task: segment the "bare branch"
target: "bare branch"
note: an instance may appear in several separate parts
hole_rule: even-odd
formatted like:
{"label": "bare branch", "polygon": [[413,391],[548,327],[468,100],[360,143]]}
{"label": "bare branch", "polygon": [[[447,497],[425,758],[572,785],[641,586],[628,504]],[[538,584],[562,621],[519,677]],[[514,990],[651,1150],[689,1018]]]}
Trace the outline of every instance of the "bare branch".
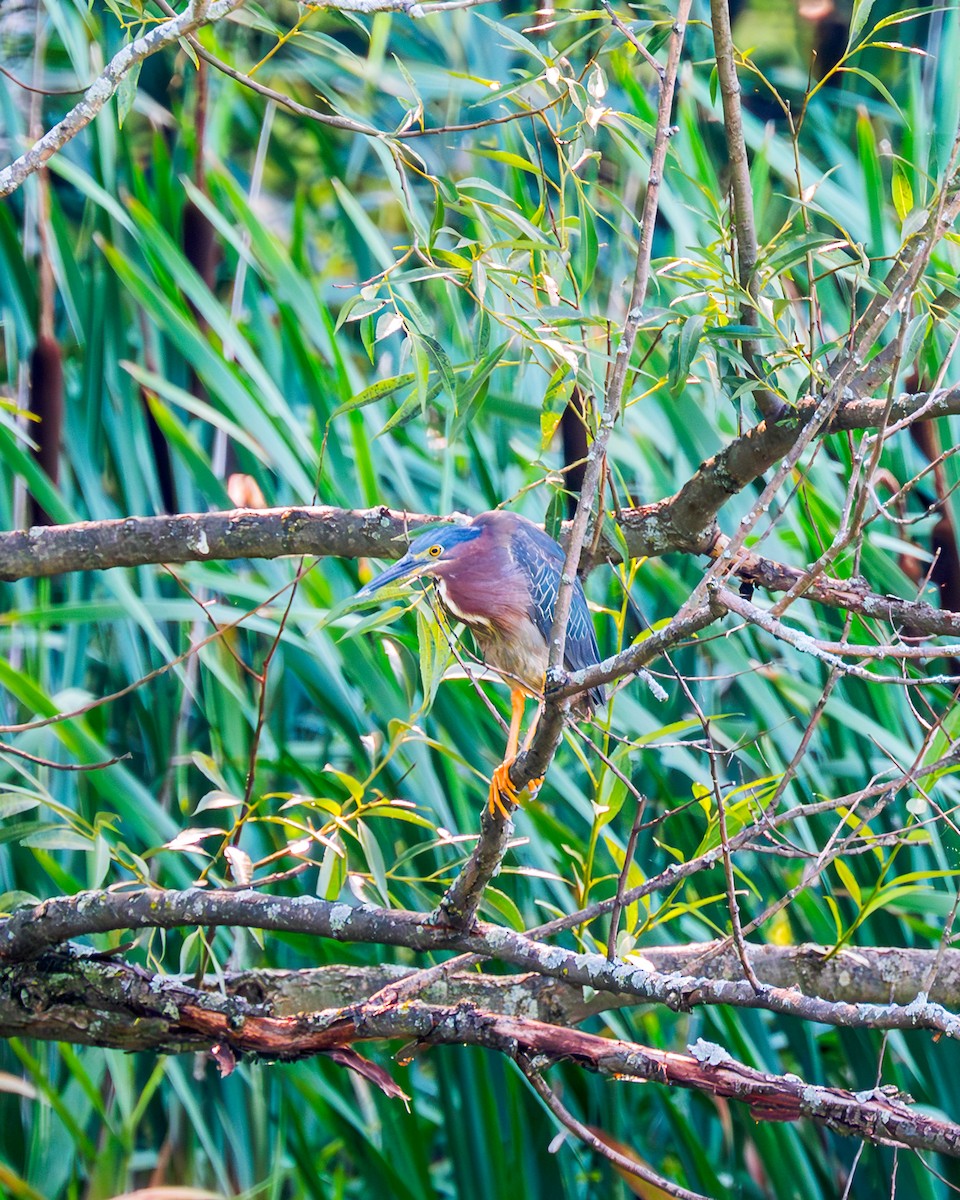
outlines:
{"label": "bare branch", "polygon": [[[563,675],[565,640],[579,564],[602,474],[608,441],[620,413],[627,368],[640,324],[649,276],[654,228],[658,209],[660,185],[669,141],[674,92],[686,25],[692,0],[680,0],[669,44],[666,66],[660,78],[658,110],[647,190],[642,211],[640,239],[630,304],[609,381],[602,416],[587,456],[578,504],[568,532],[565,561],[556,599],[548,645],[547,690],[532,746],[518,756],[509,771],[510,780],[518,792],[544,775],[559,746],[566,717],[565,706],[551,688]],[[475,851],[441,902],[440,913],[452,924],[466,926],[473,921],[485,888],[497,872],[507,846],[511,825],[502,812],[483,812],[480,837]]]}
{"label": "bare branch", "polygon": [[[484,889],[498,871],[513,829],[512,824],[484,809],[481,819],[481,833],[474,851],[440,902],[438,918],[460,927],[466,927],[474,920]],[[681,621],[675,620],[621,654],[570,678],[570,682],[547,695],[551,708],[559,714],[562,729],[563,713],[560,705],[562,700],[604,682],[638,671],[670,647],[688,638],[718,618],[719,611],[706,607]],[[518,762],[518,772],[523,771],[523,785],[545,773],[553,752],[554,744],[540,745],[538,737]],[[592,673],[593,682],[586,684],[581,678]]]}
{"label": "bare branch", "polygon": [[197,37],[191,35],[188,40],[196,53],[216,70],[238,83],[295,114],[339,130],[374,137],[383,136],[382,131],[357,120],[332,113],[326,113],[302,104],[286,94],[270,87],[233,67],[206,49]]}
{"label": "bare branch", "polygon": [[[682,1055],[547,1024],[524,1017],[492,1013],[465,1002],[452,1007],[417,1002],[357,1004],[282,1016],[238,996],[222,996],[123,965],[97,963],[60,954],[2,969],[8,985],[2,993],[18,1000],[3,1007],[32,1036],[180,1051],[227,1046],[231,1053],[286,1060],[339,1051],[360,1041],[415,1038],[422,1047],[442,1044],[482,1046],[539,1065],[565,1060],[608,1076],[643,1080],[701,1091],[746,1103],[755,1119],[782,1121],[808,1117],[842,1134],[960,1156],[960,1126],[928,1116],[885,1088],[856,1093],[807,1083],[797,1077],[769,1074],[736,1061],[721,1047],[700,1041]],[[106,1014],[106,1025],[83,1016]]]}
{"label": "bare branch", "polygon": [[921,677],[913,677],[906,675],[884,675],[862,666],[844,661],[841,654],[860,654],[865,657],[897,659],[896,651],[880,647],[862,647],[856,646],[827,648],[810,635],[786,625],[778,618],[726,588],[716,587],[714,591],[715,599],[726,609],[796,649],[819,659],[843,674],[864,680],[872,684],[904,687],[942,685],[953,687],[960,681],[955,676],[926,674]]}
{"label": "bare branch", "polygon": [[495,959],[566,982],[636,997],[640,1002],[661,1003],[679,1012],[704,1004],[762,1009],[837,1026],[884,1029],[928,1029],[953,1037],[960,1037],[960,1018],[920,993],[910,1004],[872,1005],[830,1001],[764,983],[759,992],[747,981],[661,973],[651,966],[567,950],[506,929],[477,923],[468,930],[439,926],[426,914],[323,901],[307,896],[277,898],[248,891],[218,891],[195,888],[179,892],[146,889],[128,894],[113,892],[89,892],[70,897],[57,897],[16,913],[0,925],[0,963],[32,960],[51,947],[81,935],[131,929],[229,926],[301,932],[345,942],[370,942],[422,950],[459,950]]}
{"label": "bare branch", "polygon": [[[640,223],[640,235],[632,290],[626,318],[614,359],[598,429],[588,453],[578,505],[568,534],[566,559],[557,598],[550,638],[548,677],[562,671],[564,646],[576,575],[580,562],[601,473],[608,440],[620,414],[628,367],[642,319],[650,273],[653,239],[659,204],[660,189],[669,143],[675,89],[686,25],[692,0],[680,0],[669,44],[667,62],[660,78],[657,119],[650,167]],[[537,748],[548,743],[548,728],[538,731]]]}

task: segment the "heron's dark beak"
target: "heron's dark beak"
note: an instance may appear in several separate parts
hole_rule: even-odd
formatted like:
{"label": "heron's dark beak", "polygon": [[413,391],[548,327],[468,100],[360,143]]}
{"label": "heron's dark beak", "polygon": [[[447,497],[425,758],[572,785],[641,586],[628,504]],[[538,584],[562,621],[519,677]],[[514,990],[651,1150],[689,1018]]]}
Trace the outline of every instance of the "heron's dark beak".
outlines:
{"label": "heron's dark beak", "polygon": [[398,584],[414,578],[419,575],[431,564],[407,555],[388,568],[361,588],[355,595],[355,599],[364,599],[374,594],[383,588],[391,584]]}

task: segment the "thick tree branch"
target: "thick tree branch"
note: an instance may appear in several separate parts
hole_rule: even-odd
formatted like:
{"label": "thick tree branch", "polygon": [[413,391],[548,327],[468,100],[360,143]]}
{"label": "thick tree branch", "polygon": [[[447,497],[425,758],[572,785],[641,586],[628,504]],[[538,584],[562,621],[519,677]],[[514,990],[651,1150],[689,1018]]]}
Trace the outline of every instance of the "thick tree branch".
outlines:
{"label": "thick tree branch", "polygon": [[[843,580],[821,575],[804,590],[804,599],[874,620],[889,623],[913,637],[926,636],[960,635],[960,613],[937,608],[925,602],[906,600],[896,596],[880,595],[871,591],[865,580],[859,577]],[[739,559],[735,573],[739,579],[768,591],[788,591],[806,578],[807,572],[744,552]],[[715,548],[714,554],[723,548],[722,538]]]}
{"label": "thick tree branch", "polygon": [[404,513],[381,507],[365,510],[350,510],[318,506],[216,512],[155,517],[137,517],[42,527],[0,534],[0,580],[50,576],[73,570],[95,570],[152,564],[308,555],[320,556],[398,558],[406,551],[407,538],[440,518]]}
{"label": "thick tree branch", "polygon": [[[35,1036],[174,1052],[208,1048],[220,1063],[241,1053],[272,1060],[338,1052],[361,1041],[415,1038],[421,1048],[439,1045],[478,1045],[542,1066],[564,1060],[615,1078],[639,1079],[701,1091],[746,1103],[757,1120],[793,1121],[805,1116],[841,1134],[960,1156],[960,1127],[911,1108],[906,1100],[883,1089],[857,1093],[809,1084],[795,1077],[765,1073],[733,1059],[722,1047],[700,1041],[683,1055],[548,1024],[526,1017],[492,1013],[466,1002],[450,1007],[419,1002],[356,1004],[282,1016],[238,996],[224,996],[121,965],[78,961],[59,953],[5,969],[4,1011],[19,1010],[19,1030]],[[117,1018],[127,1020],[125,1035]]]}
{"label": "thick tree branch", "polygon": [[884,1029],[926,1029],[954,1037],[960,1036],[960,1018],[920,992],[910,1003],[879,1005],[835,1002],[766,984],[758,991],[747,981],[658,972],[651,963],[641,964],[567,950],[501,927],[477,924],[466,930],[439,926],[426,914],[329,902],[310,897],[273,897],[249,891],[218,892],[196,888],[178,892],[147,889],[132,893],[90,892],[71,897],[57,897],[15,914],[0,925],[0,963],[32,960],[51,947],[82,935],[132,929],[229,926],[302,932],[345,942],[369,942],[421,950],[457,950],[500,961],[570,983],[635,997],[642,1002],[660,1003],[680,1012],[702,1004],[761,1009],[844,1027]]}
{"label": "thick tree branch", "polygon": [[[350,557],[400,558],[411,535],[442,518],[394,511],[384,507],[367,510],[303,507],[143,517],[50,526],[0,533],[0,581],[53,576],[66,572],[155,564],[307,555]],[[913,635],[960,635],[960,614],[938,609],[924,602],[874,594],[862,579],[838,580],[823,575],[804,592],[808,600],[908,628]],[[674,551],[692,552],[689,537],[673,520],[671,500],[620,512],[620,523],[631,552],[637,556],[655,556]],[[789,591],[804,575],[803,570],[744,552],[737,563],[737,576],[768,591]],[[869,428],[876,411],[874,401],[849,405],[839,416],[844,428]],[[960,407],[960,389],[952,389],[939,404],[937,416]],[[712,554],[720,553],[725,542],[713,531],[700,542],[713,544]],[[615,547],[603,546],[602,555],[616,561]]]}
{"label": "thick tree branch", "polygon": [[[718,535],[715,518],[730,499],[767,472],[793,448],[801,431],[817,416],[819,403],[811,400],[798,405],[787,420],[777,423],[760,422],[702,464],[694,476],[674,495],[651,505],[621,511],[619,520],[632,555],[656,555],[678,550],[709,552]],[[889,409],[888,422],[897,422],[922,412],[922,420],[960,412],[960,388],[955,387],[931,393],[901,394],[888,407],[887,400],[852,400],[843,405],[822,429],[823,434],[878,427]]]}
{"label": "thick tree branch", "polygon": [[[770,985],[849,1004],[907,1005],[923,991],[934,1004],[960,1009],[960,949],[926,950],[891,947],[860,947],[853,949],[804,944],[797,946],[747,945],[751,968]],[[238,998],[278,1016],[368,1002],[377,993],[383,1001],[411,995],[403,985],[423,978],[423,970],[395,964],[357,965],[337,964],[309,969],[260,969],[212,975],[204,979],[201,990]],[[555,1025],[574,1026],[601,1012],[642,1004],[636,995],[591,990],[587,999],[583,988],[536,972],[506,975],[455,969],[428,979],[414,993],[421,1002],[451,1006],[465,1001],[490,1012],[533,1019]],[[57,978],[64,991],[86,987],[105,1008],[100,1021],[107,1021],[107,1002],[119,1001],[131,973],[139,976],[139,969],[69,947],[46,952],[40,970]],[[734,948],[720,942],[642,948],[642,958],[662,975],[697,975],[712,980],[742,981],[743,967]],[[15,967],[0,966],[0,1036],[33,1036],[31,1022],[49,1020],[48,1012],[23,1003],[24,997],[11,983],[28,978]],[[120,1045],[128,1018],[117,1012],[117,1025],[110,1030],[112,1044]],[[71,1019],[75,1031],[90,1025],[79,1013]],[[193,977],[168,976],[171,985],[192,983]]]}
{"label": "thick tree branch", "polygon": [[[908,1005],[923,991],[932,1002],[954,1010],[960,1008],[960,949],[926,950],[895,947],[837,948],[806,943],[796,946],[747,944],[752,970],[770,985],[848,1004]],[[451,1005],[466,999],[487,1010],[530,1017],[556,1024],[576,1025],[598,1012],[640,1004],[636,996],[599,991],[586,1000],[582,988],[534,972],[507,976],[455,970],[429,980],[416,994],[426,1002]],[[338,965],[305,970],[258,970],[211,977],[208,986],[242,996],[254,1003],[268,1003],[280,1014],[366,1001],[376,992],[395,988],[423,973],[415,968],[386,964],[370,967]],[[638,953],[661,975],[698,975],[713,980],[742,981],[743,969],[735,950],[723,941],[672,946],[643,947]]]}
{"label": "thick tree branch", "polygon": [[[282,508],[95,521],[0,533],[0,581],[52,576],[70,571],[107,569],[111,567],[243,558],[273,558],[289,555],[396,558],[405,553],[407,538],[442,517],[399,512],[385,507],[364,510],[293,506]],[[640,507],[621,510],[618,519],[632,557],[654,557],[673,552],[707,552],[717,539],[715,516],[730,499],[771,468],[793,444],[798,430],[813,418],[818,405],[808,400],[797,407],[790,422],[757,425],[701,465],[696,474],[674,495]],[[923,421],[960,413],[960,387],[897,396],[889,410],[889,422],[899,422],[919,413]],[[825,433],[875,428],[882,422],[888,405],[885,400],[850,400],[836,413]],[[616,561],[619,555],[613,546],[604,545],[598,557]]]}

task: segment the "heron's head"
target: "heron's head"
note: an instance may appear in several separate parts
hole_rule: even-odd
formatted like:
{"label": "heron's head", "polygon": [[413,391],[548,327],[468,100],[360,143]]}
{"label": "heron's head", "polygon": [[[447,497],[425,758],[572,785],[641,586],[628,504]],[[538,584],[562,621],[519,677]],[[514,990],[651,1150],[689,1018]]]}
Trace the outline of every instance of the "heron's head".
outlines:
{"label": "heron's head", "polygon": [[420,535],[411,544],[406,554],[399,560],[365,585],[355,594],[358,599],[369,597],[388,585],[405,583],[422,576],[443,578],[445,571],[456,564],[463,562],[464,558],[481,552],[477,539],[481,537],[483,530],[473,525],[450,525]]}

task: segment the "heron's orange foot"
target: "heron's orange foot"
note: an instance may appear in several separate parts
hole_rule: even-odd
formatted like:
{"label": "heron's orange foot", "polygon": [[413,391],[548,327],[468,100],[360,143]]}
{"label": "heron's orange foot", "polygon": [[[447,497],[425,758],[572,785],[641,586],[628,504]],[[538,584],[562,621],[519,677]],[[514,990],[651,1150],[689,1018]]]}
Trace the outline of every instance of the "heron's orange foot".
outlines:
{"label": "heron's orange foot", "polygon": [[488,801],[488,806],[491,816],[499,812],[503,818],[509,819],[511,814],[504,802],[504,798],[515,807],[519,802],[518,794],[510,780],[509,772],[514,760],[512,758],[503,762],[496,768],[491,777]]}
{"label": "heron's orange foot", "polygon": [[[520,805],[520,795],[510,780],[509,772],[515,759],[509,759],[497,767],[491,777],[488,805],[491,816],[498,812],[506,819],[510,817],[510,812],[504,803],[504,799],[514,806]],[[541,776],[530,781],[522,791],[535,795],[542,786],[545,777]]]}

